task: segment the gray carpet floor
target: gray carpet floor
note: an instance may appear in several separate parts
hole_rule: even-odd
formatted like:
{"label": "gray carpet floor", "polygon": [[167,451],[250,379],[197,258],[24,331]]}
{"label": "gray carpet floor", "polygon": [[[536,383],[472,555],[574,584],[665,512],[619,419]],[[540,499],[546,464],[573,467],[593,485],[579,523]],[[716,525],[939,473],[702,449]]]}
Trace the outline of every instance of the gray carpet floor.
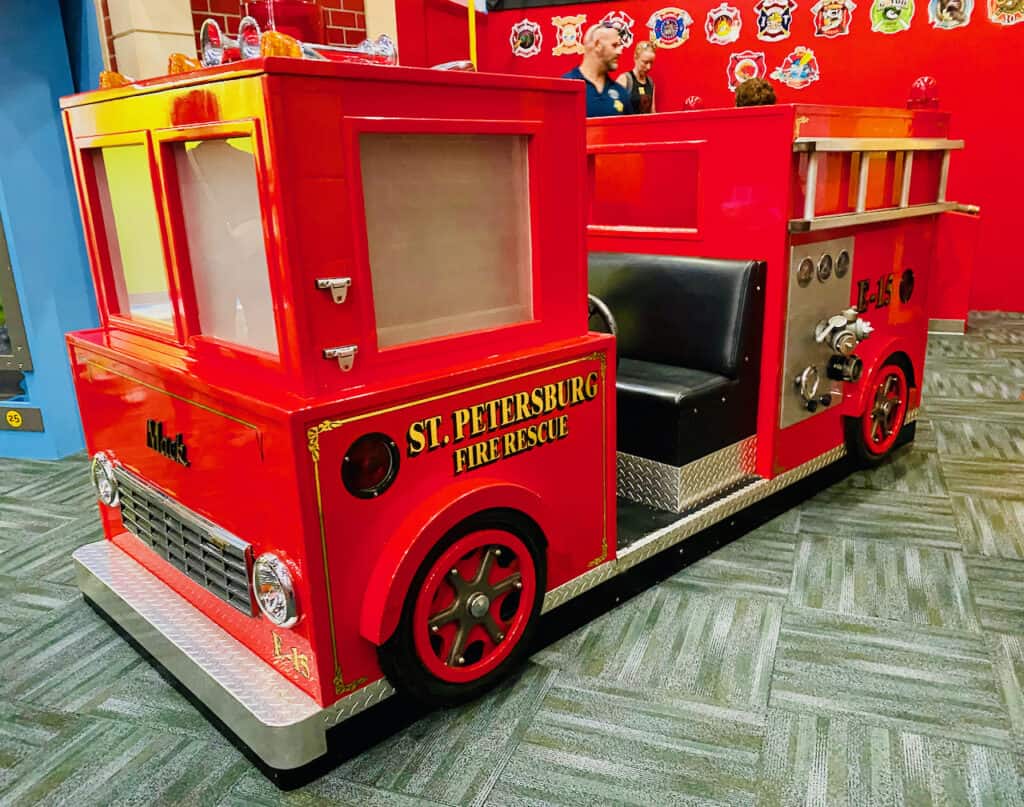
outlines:
{"label": "gray carpet floor", "polygon": [[917,442],[874,471],[854,473],[680,572],[627,600],[538,651],[518,678],[468,707],[429,714],[299,790],[282,794],[80,599],[74,584],[70,552],[101,536],[84,456],[55,463],[0,461],[0,804],[419,805],[649,804],[874,805],[1024,805],[1024,315],[974,314],[968,337],[932,336]]}

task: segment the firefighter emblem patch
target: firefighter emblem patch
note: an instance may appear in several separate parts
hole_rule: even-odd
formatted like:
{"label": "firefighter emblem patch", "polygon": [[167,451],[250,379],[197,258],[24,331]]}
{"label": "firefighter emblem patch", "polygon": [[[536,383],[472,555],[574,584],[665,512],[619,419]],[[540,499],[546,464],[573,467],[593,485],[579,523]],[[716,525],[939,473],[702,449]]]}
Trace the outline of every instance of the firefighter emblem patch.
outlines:
{"label": "firefighter emblem patch", "polygon": [[914,0],[874,0],[871,9],[872,31],[888,34],[896,34],[910,29],[915,10]]}
{"label": "firefighter emblem patch", "polygon": [[656,40],[660,48],[667,49],[675,49],[688,40],[693,20],[689,13],[683,9],[675,7],[667,7],[654,12],[647,22],[647,26],[652,32],[652,39]]}
{"label": "firefighter emblem patch", "polygon": [[583,26],[586,21],[586,15],[580,14],[566,17],[559,16],[553,17],[551,21],[556,30],[556,43],[552,50],[553,55],[583,54]]}
{"label": "firefighter emblem patch", "polygon": [[794,89],[804,89],[820,78],[819,67],[813,50],[799,45],[783,60],[782,64],[772,72],[771,77]]}
{"label": "firefighter emblem patch", "polygon": [[524,19],[512,26],[509,40],[512,51],[515,56],[526,58],[537,56],[540,52],[543,39],[540,25],[528,19]]}
{"label": "firefighter emblem patch", "polygon": [[633,30],[634,20],[626,13],[622,11],[614,11],[606,14],[599,22],[603,25],[607,25],[613,27],[619,31],[622,43],[625,47],[629,47],[632,43],[634,39]]}
{"label": "firefighter emblem patch", "polygon": [[991,21],[1004,26],[1009,26],[1024,22],[1024,0],[988,0],[988,13]]}
{"label": "firefighter emblem patch", "polygon": [[849,35],[853,12],[856,8],[855,3],[850,0],[820,0],[811,8],[815,29],[815,36],[819,37],[832,38]]}
{"label": "firefighter emblem patch", "polygon": [[929,20],[932,26],[939,29],[948,30],[968,25],[974,10],[974,0],[930,0],[928,7]]}
{"label": "firefighter emblem patch", "polygon": [[728,90],[734,93],[738,86],[747,80],[754,78],[765,78],[767,74],[766,57],[764,52],[747,51],[730,53],[727,71]]}
{"label": "firefighter emblem patch", "polygon": [[740,9],[723,3],[708,12],[705,23],[705,31],[707,39],[710,43],[720,45],[732,44],[740,37],[742,23]]}
{"label": "firefighter emblem patch", "polygon": [[757,39],[764,41],[779,41],[790,37],[793,14],[797,7],[797,3],[792,0],[760,0],[754,7],[757,23]]}

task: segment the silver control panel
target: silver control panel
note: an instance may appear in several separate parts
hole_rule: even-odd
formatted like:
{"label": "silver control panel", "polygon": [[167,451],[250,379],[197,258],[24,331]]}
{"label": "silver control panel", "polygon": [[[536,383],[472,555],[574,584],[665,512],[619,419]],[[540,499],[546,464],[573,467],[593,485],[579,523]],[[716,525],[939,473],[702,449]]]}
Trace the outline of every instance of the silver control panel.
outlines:
{"label": "silver control panel", "polygon": [[854,255],[854,237],[848,237],[791,247],[788,274],[787,318],[780,409],[780,427],[784,428],[809,418],[841,400],[842,381],[830,379],[827,374],[829,360],[834,354],[832,348],[816,339],[816,328],[850,306]]}

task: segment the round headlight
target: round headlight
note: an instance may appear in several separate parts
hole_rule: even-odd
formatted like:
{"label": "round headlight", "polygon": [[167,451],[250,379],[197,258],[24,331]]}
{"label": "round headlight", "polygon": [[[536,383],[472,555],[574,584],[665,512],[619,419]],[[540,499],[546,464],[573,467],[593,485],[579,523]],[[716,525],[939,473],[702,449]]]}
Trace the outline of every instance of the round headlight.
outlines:
{"label": "round headlight", "polygon": [[298,618],[291,575],[284,562],[273,554],[267,553],[258,557],[253,566],[252,578],[256,600],[263,613],[275,624],[283,628],[288,628],[295,624]]}
{"label": "round headlight", "polygon": [[91,467],[91,478],[99,499],[105,504],[111,507],[118,506],[119,502],[118,484],[114,472],[113,464],[107,455],[102,452],[98,452],[93,459]]}

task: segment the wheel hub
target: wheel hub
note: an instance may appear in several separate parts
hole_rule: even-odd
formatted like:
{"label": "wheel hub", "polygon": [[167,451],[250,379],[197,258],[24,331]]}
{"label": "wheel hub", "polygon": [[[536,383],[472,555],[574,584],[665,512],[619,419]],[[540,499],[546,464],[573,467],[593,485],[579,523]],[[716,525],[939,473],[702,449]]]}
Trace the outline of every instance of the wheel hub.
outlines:
{"label": "wheel hub", "polygon": [[475,592],[467,599],[467,609],[470,615],[475,619],[480,619],[487,613],[490,606],[490,600],[488,596],[481,592]]}

